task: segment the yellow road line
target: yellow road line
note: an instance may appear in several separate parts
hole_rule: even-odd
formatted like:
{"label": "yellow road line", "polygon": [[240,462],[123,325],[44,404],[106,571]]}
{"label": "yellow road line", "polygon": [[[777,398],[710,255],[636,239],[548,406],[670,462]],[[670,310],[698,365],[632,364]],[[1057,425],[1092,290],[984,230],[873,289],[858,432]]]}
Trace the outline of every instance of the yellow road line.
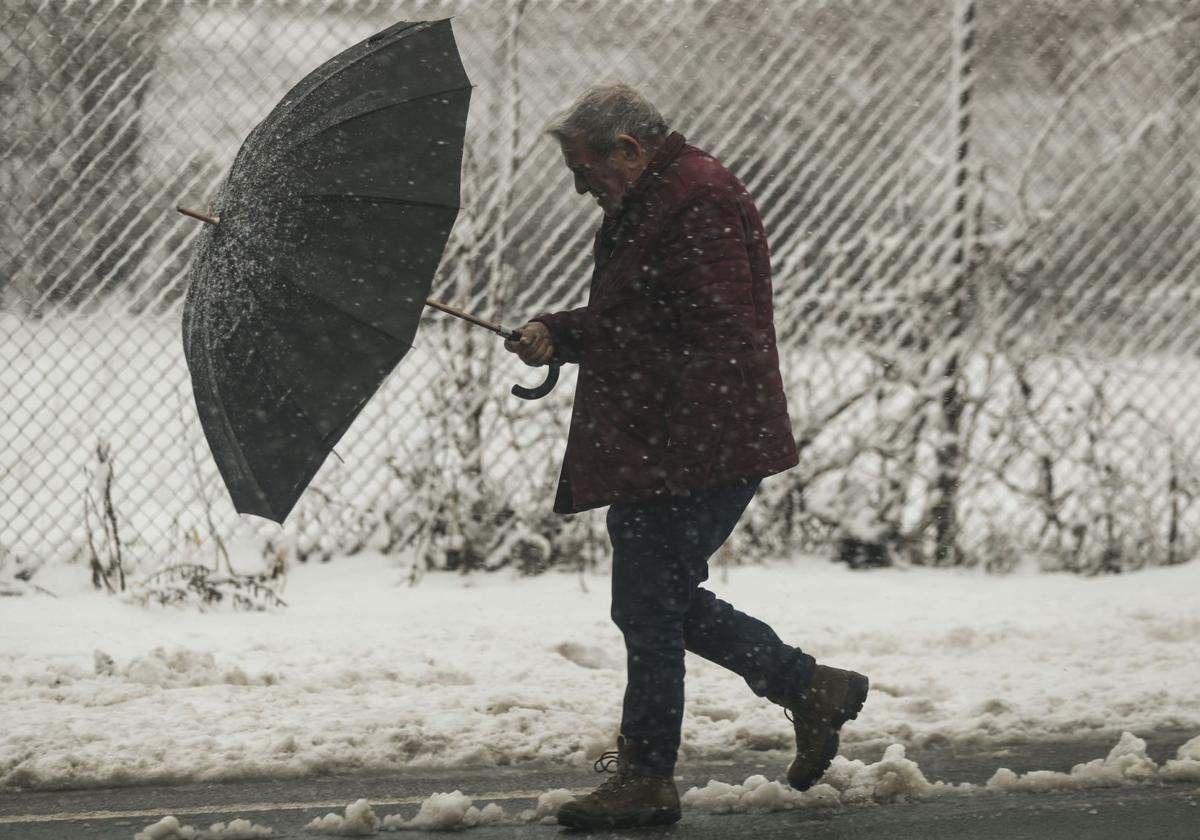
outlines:
{"label": "yellow road line", "polygon": [[[319,801],[274,803],[270,802],[222,804],[153,809],[118,811],[92,811],[0,816],[0,825],[13,824],[140,818],[203,814],[229,814],[247,812],[263,812],[320,809],[343,809],[351,802],[344,799]],[[529,799],[536,800],[545,790],[530,790],[475,794],[470,797],[477,802]],[[368,799],[372,807],[421,804],[428,796],[410,796],[397,798],[379,799]],[[581,795],[591,789],[570,790],[573,795]]]}

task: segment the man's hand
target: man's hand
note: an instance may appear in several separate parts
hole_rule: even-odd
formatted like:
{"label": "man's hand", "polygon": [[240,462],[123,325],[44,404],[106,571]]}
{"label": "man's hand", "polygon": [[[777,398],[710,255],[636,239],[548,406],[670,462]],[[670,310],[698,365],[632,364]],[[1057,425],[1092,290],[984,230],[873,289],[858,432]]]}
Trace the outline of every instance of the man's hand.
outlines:
{"label": "man's hand", "polygon": [[552,359],[554,348],[553,339],[548,328],[541,322],[533,321],[520,328],[520,341],[506,340],[504,345],[506,349],[518,355],[522,361],[531,366],[539,366],[547,364]]}

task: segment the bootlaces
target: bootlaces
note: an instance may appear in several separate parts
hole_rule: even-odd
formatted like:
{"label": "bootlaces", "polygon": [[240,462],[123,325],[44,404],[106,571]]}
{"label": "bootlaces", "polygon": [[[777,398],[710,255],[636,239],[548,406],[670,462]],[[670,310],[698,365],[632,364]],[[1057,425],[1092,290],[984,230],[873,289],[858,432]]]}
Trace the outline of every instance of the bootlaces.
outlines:
{"label": "bootlaces", "polygon": [[602,796],[620,791],[634,780],[632,776],[624,771],[619,761],[619,753],[615,751],[609,751],[602,754],[594,763],[595,772],[614,774],[609,778],[604,780],[594,792],[593,796]]}
{"label": "bootlaces", "polygon": [[[790,708],[784,707],[783,711],[785,716],[790,723],[792,723],[793,727],[797,728],[797,737],[799,737],[799,727]],[[818,727],[810,726],[809,730],[814,733],[819,732]]]}
{"label": "bootlaces", "polygon": [[619,765],[619,751],[609,751],[602,754],[594,763],[594,770],[598,773],[615,773]]}

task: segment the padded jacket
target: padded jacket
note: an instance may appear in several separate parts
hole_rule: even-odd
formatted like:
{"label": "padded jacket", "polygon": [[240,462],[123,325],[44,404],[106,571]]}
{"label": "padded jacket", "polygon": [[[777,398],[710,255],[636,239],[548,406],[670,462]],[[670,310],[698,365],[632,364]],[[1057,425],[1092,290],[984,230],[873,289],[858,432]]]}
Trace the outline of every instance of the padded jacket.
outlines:
{"label": "padded jacket", "polygon": [[579,375],[555,508],[566,514],[617,502],[652,498],[680,490],[695,491],[738,479],[760,478],[794,467],[798,458],[781,377],[774,328],[769,253],[760,215],[742,183],[712,156],[686,143],[684,136],[672,132],[624,198],[619,216],[606,217],[595,239],[594,268],[586,307],[535,316],[553,335],[555,362],[579,364]]}

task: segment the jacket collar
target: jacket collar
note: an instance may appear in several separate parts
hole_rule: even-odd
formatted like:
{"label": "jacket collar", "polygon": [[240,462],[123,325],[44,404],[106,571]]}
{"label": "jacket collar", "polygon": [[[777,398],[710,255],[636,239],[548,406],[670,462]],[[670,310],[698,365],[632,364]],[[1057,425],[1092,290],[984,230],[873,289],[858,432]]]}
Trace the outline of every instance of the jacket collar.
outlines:
{"label": "jacket collar", "polygon": [[[686,137],[673,131],[655,153],[639,177],[626,193],[619,214],[612,217],[606,215],[596,236],[594,285],[601,273],[617,276],[616,288],[624,284],[620,279],[628,273],[621,266],[638,255],[639,248],[634,245],[635,240],[643,241],[652,234],[655,226],[644,224],[645,218],[654,214],[655,194],[663,183],[663,174],[678,157],[686,142]],[[616,254],[621,239],[627,240],[627,245]],[[617,258],[615,266],[609,264],[615,253]]]}
{"label": "jacket collar", "polygon": [[671,132],[661,145],[638,178],[628,191],[623,202],[622,213],[634,204],[639,203],[652,188],[661,181],[662,174],[678,156],[686,142],[685,136],[677,132]]}

